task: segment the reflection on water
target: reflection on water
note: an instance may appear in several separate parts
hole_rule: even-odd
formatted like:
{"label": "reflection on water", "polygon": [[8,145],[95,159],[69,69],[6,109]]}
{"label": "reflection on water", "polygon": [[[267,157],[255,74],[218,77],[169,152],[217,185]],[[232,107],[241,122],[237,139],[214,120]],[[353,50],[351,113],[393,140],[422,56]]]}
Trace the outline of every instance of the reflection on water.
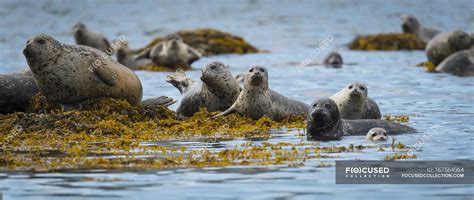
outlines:
{"label": "reflection on water", "polygon": [[[0,73],[6,73],[26,69],[26,63],[21,51],[27,37],[39,33],[48,33],[66,43],[74,43],[69,29],[79,20],[113,38],[124,34],[132,47],[141,47],[157,35],[161,35],[183,29],[209,27],[220,29],[243,37],[260,48],[272,52],[249,55],[227,55],[204,58],[193,64],[195,70],[188,73],[193,78],[199,77],[200,67],[215,60],[229,64],[234,74],[244,72],[250,65],[259,64],[266,65],[270,72],[270,87],[286,95],[309,103],[317,98],[331,95],[352,81],[363,81],[369,85],[369,95],[378,102],[384,114],[399,114],[410,115],[410,125],[425,132],[438,125],[438,130],[431,139],[415,152],[419,159],[433,160],[454,159],[473,159],[474,127],[474,82],[472,78],[461,78],[445,74],[430,74],[414,65],[427,59],[422,51],[382,52],[369,52],[349,51],[345,46],[356,34],[399,31],[399,14],[408,13],[417,15],[422,23],[449,31],[459,29],[473,33],[474,5],[471,1],[362,1],[304,1],[295,3],[291,1],[274,2],[252,0],[211,3],[194,0],[176,2],[154,1],[77,1],[67,0],[62,2],[25,0],[19,2],[11,0],[0,0],[1,29],[0,34]],[[236,166],[221,168],[189,169],[174,169],[159,171],[143,171],[133,172],[97,170],[50,173],[18,173],[0,174],[0,190],[5,199],[128,199],[187,198],[197,197],[211,199],[264,199],[283,198],[312,199],[316,197],[329,198],[384,198],[397,199],[410,196],[437,198],[471,199],[474,187],[461,185],[376,185],[364,186],[335,185],[333,164],[335,159],[382,159],[391,152],[380,152],[375,149],[365,149],[361,151],[334,154],[331,158],[308,159],[301,167],[275,166]],[[316,56],[321,60],[325,54],[335,49],[340,51],[346,62],[355,64],[336,69],[314,66],[297,70],[298,65],[329,35],[335,39]],[[179,92],[163,79],[170,73],[137,72],[143,82],[145,98],[161,95],[167,95],[180,100]],[[202,141],[147,142],[141,145],[156,145],[185,146],[191,149],[206,148],[212,150],[219,150],[246,142],[242,140],[208,142]],[[283,142],[298,143],[305,140],[298,130],[275,132],[267,142],[274,143]],[[358,144],[374,145],[366,141],[363,136],[354,136],[338,141],[321,143],[322,146]],[[398,140],[412,148],[423,134],[397,136]],[[388,146],[388,142],[375,145]]]}

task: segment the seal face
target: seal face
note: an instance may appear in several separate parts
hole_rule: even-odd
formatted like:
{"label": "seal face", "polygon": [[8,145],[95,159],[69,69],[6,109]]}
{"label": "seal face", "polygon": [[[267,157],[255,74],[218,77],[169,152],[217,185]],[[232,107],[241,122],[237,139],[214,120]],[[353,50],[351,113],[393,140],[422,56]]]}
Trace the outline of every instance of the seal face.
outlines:
{"label": "seal face", "polygon": [[366,136],[366,140],[373,141],[384,141],[388,139],[388,136],[386,130],[382,128],[376,127],[371,129],[370,129]]}
{"label": "seal face", "polygon": [[379,127],[385,129],[388,134],[394,134],[411,133],[416,132],[416,130],[408,126],[389,121],[377,119],[369,119],[349,120],[341,119],[337,105],[332,99],[326,98],[315,101],[311,106],[307,120],[307,140],[336,140],[346,135],[366,135],[372,128]]}
{"label": "seal face", "polygon": [[431,28],[423,27],[419,22],[415,16],[411,15],[403,15],[399,18],[401,18],[401,26],[403,33],[407,33],[415,35],[419,41],[424,42],[425,44],[427,43],[440,32],[439,30]]}
{"label": "seal face", "polygon": [[436,67],[436,71],[440,72],[449,73],[459,76],[474,76],[474,49],[468,49],[470,50],[465,50],[457,52],[449,56],[445,59]]}
{"label": "seal face", "polygon": [[462,50],[470,49],[474,44],[474,38],[470,37],[467,33],[460,31],[451,32],[443,33],[439,34],[435,37],[427,44],[426,51],[426,55],[429,61],[436,65],[440,64],[443,60],[452,54]]}
{"label": "seal face", "polygon": [[80,23],[75,24],[72,29],[73,30],[73,34],[76,41],[76,44],[88,46],[102,51],[105,52],[110,55],[113,54],[113,50],[109,42],[105,36],[99,33],[93,32],[88,30],[86,26],[82,23],[78,22]]}
{"label": "seal face", "polygon": [[125,99],[133,105],[139,104],[142,97],[142,86],[140,81],[136,75],[128,68],[110,59],[107,54],[98,50],[86,46],[62,44],[50,36],[44,35],[38,35],[29,39],[23,52],[27,60],[29,66],[40,89],[46,97],[55,97],[52,102],[67,104],[75,104],[87,99],[94,98],[108,98]]}
{"label": "seal face", "polygon": [[[174,68],[181,68],[188,69],[194,61],[198,60],[202,55],[198,51],[184,43],[181,38],[177,35],[172,35],[165,38],[165,39],[154,46],[147,52],[144,55],[144,58],[150,58],[156,65],[169,67]],[[141,59],[143,56],[139,56]]]}
{"label": "seal face", "polygon": [[212,62],[202,68],[201,82],[197,82],[186,76],[182,70],[178,70],[175,75],[168,76],[166,81],[170,83],[178,89],[183,96],[183,98],[177,110],[178,114],[189,117],[204,107],[210,112],[223,111],[229,108],[236,101],[241,89],[230,71],[229,67],[220,62]]}
{"label": "seal face", "polygon": [[377,119],[381,117],[381,115],[377,105],[373,100],[369,100],[368,95],[368,88],[365,83],[357,82],[353,82],[345,87],[340,91],[329,98],[334,100],[338,107],[340,114],[343,119],[365,119],[372,118]]}
{"label": "seal face", "polygon": [[323,64],[330,67],[338,68],[342,67],[343,61],[342,56],[337,52],[331,52],[324,60]]}
{"label": "seal face", "polygon": [[266,116],[274,120],[280,120],[289,116],[306,116],[309,106],[302,102],[290,99],[268,88],[268,72],[266,68],[262,66],[255,66],[250,68],[245,75],[244,86],[237,99],[231,107],[225,111],[216,116],[224,116],[236,112],[242,115],[247,116],[255,120],[260,118]]}

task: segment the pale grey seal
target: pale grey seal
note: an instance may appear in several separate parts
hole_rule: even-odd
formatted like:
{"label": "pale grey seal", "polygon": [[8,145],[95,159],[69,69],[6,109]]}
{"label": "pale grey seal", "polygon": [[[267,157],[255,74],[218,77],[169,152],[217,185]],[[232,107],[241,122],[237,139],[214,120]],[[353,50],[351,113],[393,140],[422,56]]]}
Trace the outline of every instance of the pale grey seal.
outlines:
{"label": "pale grey seal", "polygon": [[290,99],[270,89],[268,85],[268,72],[266,68],[262,66],[255,66],[250,68],[245,76],[244,87],[237,99],[229,109],[217,115],[218,116],[224,116],[236,112],[242,115],[250,117],[255,120],[265,116],[277,121],[290,116],[306,116],[309,106],[302,102]]}
{"label": "pale grey seal", "polygon": [[80,45],[71,45],[63,44],[48,35],[37,35],[27,40],[25,48],[23,52],[27,60],[28,64],[41,91],[47,97],[53,96],[58,97],[51,102],[66,104],[75,104],[88,99],[95,98],[108,98],[125,99],[133,105],[139,104],[142,98],[142,86],[140,81],[136,74],[126,67],[112,60],[108,55],[94,48]]}
{"label": "pale grey seal", "polygon": [[181,93],[183,97],[177,110],[178,114],[189,117],[204,107],[210,112],[223,111],[229,108],[236,100],[241,90],[236,80],[232,75],[228,66],[220,62],[213,62],[203,67],[201,76],[200,78],[202,82],[197,82],[186,76],[182,70],[178,70],[175,75],[168,76],[166,81],[175,86]]}
{"label": "pale grey seal", "polygon": [[440,33],[429,42],[426,47],[426,55],[429,61],[431,61],[436,67],[440,63],[446,58],[450,55],[456,52],[467,49],[471,48],[474,44],[474,38],[471,38],[467,33],[460,31],[456,31],[454,32],[450,32]]}
{"label": "pale grey seal", "polygon": [[385,129],[378,127],[376,127],[369,130],[366,136],[366,140],[373,141],[384,141],[388,139],[387,131]]}
{"label": "pale grey seal", "polygon": [[308,140],[336,140],[348,135],[366,135],[369,130],[373,128],[378,127],[385,129],[388,134],[392,135],[406,133],[413,133],[417,131],[413,128],[399,123],[378,119],[367,119],[351,120],[341,119],[336,103],[332,99],[326,98],[315,101],[311,106],[307,120],[307,127],[306,134]]}
{"label": "pale grey seal", "polygon": [[381,114],[379,108],[375,101],[374,101],[368,97],[368,87],[363,83],[357,82],[353,82],[345,87],[341,90],[329,98],[335,101],[338,107],[340,114],[341,118],[346,119],[381,119]]}
{"label": "pale grey seal", "polygon": [[76,41],[76,44],[81,45],[89,46],[102,51],[103,52],[105,52],[110,55],[114,53],[108,40],[105,36],[99,33],[93,32],[88,30],[86,26],[82,23],[79,22],[73,26],[73,34]]}
{"label": "pale grey seal", "polygon": [[412,15],[402,15],[401,18],[401,27],[403,32],[415,35],[417,39],[425,44],[429,42],[435,36],[440,33],[440,31],[436,29],[432,28],[424,27],[420,24],[416,17]]}

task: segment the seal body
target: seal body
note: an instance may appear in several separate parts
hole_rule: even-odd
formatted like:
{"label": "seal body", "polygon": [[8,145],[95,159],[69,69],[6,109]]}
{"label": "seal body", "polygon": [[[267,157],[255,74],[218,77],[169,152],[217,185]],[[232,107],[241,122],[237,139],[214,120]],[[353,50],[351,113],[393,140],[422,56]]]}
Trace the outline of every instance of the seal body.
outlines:
{"label": "seal body", "polygon": [[368,98],[368,87],[363,83],[357,82],[353,82],[345,87],[340,91],[329,98],[335,101],[338,107],[340,114],[341,118],[346,119],[381,119],[381,114],[377,104],[372,99]]}
{"label": "seal body", "polygon": [[224,116],[236,112],[242,115],[251,117],[252,119],[256,120],[264,116],[266,116],[274,120],[279,120],[291,116],[306,116],[309,106],[302,102],[290,99],[268,88],[268,73],[265,67],[261,66],[254,66],[256,67],[251,67],[245,76],[244,84],[244,88],[239,95],[237,99],[229,109],[219,114],[218,116]]}
{"label": "seal body", "polygon": [[388,137],[387,133],[385,129],[378,127],[376,127],[369,130],[366,136],[366,140],[373,141],[384,141],[388,139]]}
{"label": "seal body", "polygon": [[459,76],[474,76],[474,49],[468,49],[470,50],[465,50],[457,52],[449,56],[445,59],[436,67],[436,71],[440,72],[449,73]]}
{"label": "seal body", "polygon": [[450,55],[459,51],[471,48],[474,44],[474,38],[471,38],[467,33],[460,31],[451,32],[441,33],[434,38],[427,44],[426,49],[426,55],[429,61],[430,61],[435,65],[437,65]]}
{"label": "seal body", "polygon": [[105,36],[99,33],[93,32],[88,30],[86,26],[82,23],[78,23],[74,25],[73,30],[73,34],[76,42],[77,43],[75,44],[88,46],[103,51],[101,52],[105,52],[110,55],[113,54],[113,50],[109,42]]}
{"label": "seal body", "polygon": [[124,44],[120,46],[117,50],[116,54],[117,62],[135,71],[138,67],[142,66],[146,66],[153,65],[153,63],[151,59],[147,58],[137,58],[136,53],[128,48],[128,43],[124,43]]}
{"label": "seal body", "polygon": [[142,97],[142,85],[135,73],[126,67],[114,61],[104,53],[100,51],[90,47],[79,45],[70,45],[62,44],[50,36],[44,35],[38,35],[29,39],[23,52],[39,88],[46,97],[54,97],[52,102],[64,104],[75,104],[87,99],[94,98],[106,98],[125,99],[133,105],[139,104]]}
{"label": "seal body", "polygon": [[137,56],[137,59],[148,58],[152,60],[155,65],[163,66],[173,68],[178,68],[187,69],[191,68],[191,64],[202,56],[198,51],[184,43],[181,38],[177,35],[166,36],[165,39],[146,51]]}
{"label": "seal body", "polygon": [[401,27],[403,32],[415,35],[417,39],[418,40],[426,44],[427,43],[438,34],[440,33],[440,31],[436,29],[425,27],[422,26],[414,15],[402,15],[401,18]]}
{"label": "seal body", "polygon": [[175,75],[168,76],[166,81],[172,84],[180,91],[183,96],[180,104],[177,109],[178,114],[189,117],[200,110],[200,109],[205,107],[209,112],[223,111],[231,107],[237,98],[241,90],[236,80],[232,75],[228,66],[218,62],[213,62],[203,67],[201,77],[200,76],[201,81],[197,82],[186,76],[182,70],[178,70]]}
{"label": "seal body", "polygon": [[385,129],[388,134],[394,134],[411,133],[416,132],[416,130],[408,126],[399,123],[377,119],[369,119],[349,120],[341,119],[337,105],[332,99],[324,98],[313,103],[310,110],[307,121],[307,136],[308,140],[335,140],[347,135],[365,135],[373,128],[377,127]]}
{"label": "seal body", "polygon": [[29,71],[24,72],[8,74],[0,74],[0,113],[5,114],[13,112],[19,112],[26,111],[30,103],[31,98],[39,92],[39,89],[34,78],[32,73]]}
{"label": "seal body", "polygon": [[332,52],[324,59],[323,64],[330,67],[338,68],[342,67],[343,61],[342,56],[337,52]]}

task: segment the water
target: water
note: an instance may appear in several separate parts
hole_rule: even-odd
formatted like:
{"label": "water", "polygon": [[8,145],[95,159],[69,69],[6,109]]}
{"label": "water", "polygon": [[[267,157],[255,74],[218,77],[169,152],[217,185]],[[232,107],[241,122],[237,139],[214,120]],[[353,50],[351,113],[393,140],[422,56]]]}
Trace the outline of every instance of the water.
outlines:
{"label": "water", "polygon": [[[410,125],[423,132],[427,132],[434,126],[437,130],[427,142],[415,151],[418,160],[441,160],[474,159],[472,147],[474,143],[474,79],[457,77],[447,74],[432,74],[414,65],[427,59],[422,51],[374,52],[349,51],[346,46],[357,34],[362,34],[399,31],[399,15],[403,13],[415,14],[422,23],[447,31],[458,30],[474,33],[474,1],[300,1],[217,1],[213,2],[194,0],[174,2],[158,1],[142,1],[138,3],[131,1],[26,1],[0,0],[0,73],[9,73],[26,69],[27,65],[21,51],[28,37],[40,33],[48,33],[64,43],[74,43],[70,32],[73,24],[80,21],[112,38],[124,35],[133,47],[138,48],[144,45],[157,35],[162,35],[184,29],[203,27],[215,28],[241,36],[259,48],[272,51],[268,53],[245,55],[226,55],[204,58],[193,64],[195,70],[187,73],[194,78],[199,78],[200,67],[212,61],[220,61],[230,65],[234,74],[244,72],[250,65],[261,64],[269,68],[271,88],[293,98],[309,103],[316,98],[331,95],[352,81],[363,81],[369,85],[369,95],[378,102],[383,114],[399,114],[410,115]],[[316,167],[323,163],[333,164],[336,159],[363,159],[380,160],[391,153],[369,150],[337,154],[337,158],[308,159],[303,167],[273,166],[237,166],[221,168],[187,169],[130,172],[101,170],[57,173],[12,173],[0,174],[0,190],[4,199],[140,199],[172,198],[233,199],[300,199],[333,198],[398,199],[405,197],[440,199],[472,199],[474,194],[473,185],[335,185],[334,167]],[[346,62],[356,64],[337,69],[318,67],[297,68],[327,36],[333,37],[332,42],[317,55],[315,62],[332,50],[338,50]],[[170,73],[137,71],[143,83],[145,98],[162,95],[180,99],[179,91],[163,80]],[[302,130],[292,130],[288,132],[275,132],[267,142],[276,143],[281,141],[295,143],[305,141],[305,137],[298,135]],[[356,144],[373,145],[361,136],[351,136],[339,141],[322,143],[323,146]],[[424,135],[420,133],[415,135],[401,135],[396,138],[410,148]],[[246,141],[234,140],[220,142],[212,147],[215,151]],[[173,145],[184,145],[202,148],[204,143],[180,142]],[[387,146],[388,142],[376,145]]]}

